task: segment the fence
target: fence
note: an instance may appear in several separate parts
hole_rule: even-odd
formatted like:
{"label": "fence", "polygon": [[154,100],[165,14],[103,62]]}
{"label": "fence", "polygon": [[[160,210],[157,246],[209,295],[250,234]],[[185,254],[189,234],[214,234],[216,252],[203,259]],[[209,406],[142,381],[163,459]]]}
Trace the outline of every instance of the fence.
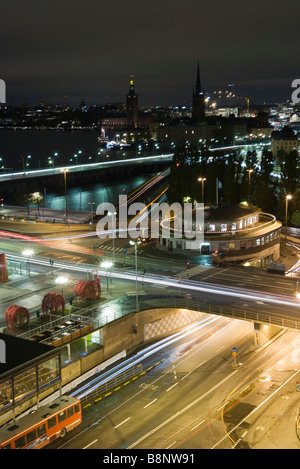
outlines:
{"label": "fence", "polygon": [[99,399],[102,394],[104,398],[111,394],[111,390],[118,390],[122,384],[124,385],[129,383],[130,380],[139,376],[143,371],[142,364],[137,364],[139,365],[134,365],[130,368],[118,374],[112,378],[100,384],[97,388],[92,391],[87,393],[86,395],[80,396],[81,402],[94,398]]}
{"label": "fence", "polygon": [[[240,308],[235,306],[231,306],[202,302],[186,298],[164,296],[144,295],[139,295],[139,311],[148,309],[159,308],[177,308],[188,309],[205,313],[223,316],[285,328],[300,330],[300,318],[294,318],[285,314],[278,315],[261,311],[250,307]],[[64,333],[81,329],[88,325],[91,329],[96,330],[100,329],[106,325],[136,311],[136,297],[123,297],[98,307],[81,309],[79,313],[73,313],[67,316],[53,320],[51,324],[46,324],[35,329],[28,331],[19,337],[27,338],[39,334],[51,327],[54,330],[51,336],[42,341],[49,343],[63,333],[56,329],[68,319],[72,322],[69,329],[65,328]]]}

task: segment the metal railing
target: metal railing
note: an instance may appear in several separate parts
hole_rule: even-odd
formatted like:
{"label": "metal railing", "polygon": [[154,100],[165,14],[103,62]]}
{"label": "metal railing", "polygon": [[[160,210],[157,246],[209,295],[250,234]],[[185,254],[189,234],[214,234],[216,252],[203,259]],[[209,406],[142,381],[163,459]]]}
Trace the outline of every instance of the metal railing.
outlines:
{"label": "metal railing", "polygon": [[80,396],[81,403],[82,402],[93,398],[106,397],[112,393],[112,391],[120,389],[120,386],[123,385],[129,384],[130,380],[139,376],[143,371],[142,363],[137,365],[134,365],[130,368],[118,374],[112,378],[100,384],[97,388],[83,396]]}
{"label": "metal railing", "polygon": [[[300,314],[299,320],[288,315],[280,316],[272,312],[268,313],[259,309],[247,307],[241,308],[240,307],[201,302],[188,298],[172,297],[164,295],[139,295],[139,311],[154,308],[181,308],[238,319],[292,329],[300,330]],[[49,323],[28,331],[18,337],[28,338],[41,333],[51,327],[58,326],[68,320],[78,322],[77,326],[72,324],[69,329],[83,328],[89,326],[96,330],[100,329],[106,325],[133,313],[137,312],[136,307],[136,298],[126,296],[97,307],[83,309],[80,313],[73,313],[67,316],[64,316]],[[48,343],[59,335],[60,331],[56,331],[51,337],[46,338],[42,341]],[[69,332],[66,327],[63,332]]]}

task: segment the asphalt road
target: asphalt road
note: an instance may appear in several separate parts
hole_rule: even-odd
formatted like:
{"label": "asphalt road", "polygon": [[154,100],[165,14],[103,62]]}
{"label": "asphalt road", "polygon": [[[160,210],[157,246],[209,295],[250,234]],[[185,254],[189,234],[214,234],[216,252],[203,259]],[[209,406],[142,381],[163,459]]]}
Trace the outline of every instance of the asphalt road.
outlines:
{"label": "asphalt road", "polygon": [[[300,449],[300,444],[295,431],[295,424],[299,406],[299,393],[295,390],[299,374],[300,344],[297,334],[288,330],[267,346],[260,349],[253,348],[253,333],[250,325],[244,322],[222,318],[213,318],[193,334],[167,348],[161,350],[145,363],[145,367],[155,362],[159,364],[146,374],[115,391],[100,401],[83,403],[84,423],[68,435],[64,441],[59,440],[48,446],[48,449],[128,449],[135,450],[146,449],[183,451],[189,449],[216,449],[281,448]],[[237,347],[237,360],[232,355],[232,347]]]}

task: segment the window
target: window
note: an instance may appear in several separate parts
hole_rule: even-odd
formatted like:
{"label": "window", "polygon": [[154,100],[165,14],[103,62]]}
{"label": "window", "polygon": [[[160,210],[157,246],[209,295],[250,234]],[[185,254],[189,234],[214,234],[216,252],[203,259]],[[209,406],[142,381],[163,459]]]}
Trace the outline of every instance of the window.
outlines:
{"label": "window", "polygon": [[58,422],[61,422],[66,419],[66,411],[63,411],[59,413],[58,416]]}
{"label": "window", "polygon": [[221,224],[221,231],[223,232],[227,231],[227,224]]}
{"label": "window", "polygon": [[16,449],[20,449],[26,445],[26,440],[25,435],[15,440],[15,445]]}
{"label": "window", "polygon": [[232,230],[236,230],[236,223],[232,223]]}
{"label": "window", "polygon": [[210,231],[215,231],[215,225],[213,224],[211,224],[209,228],[210,228]]}
{"label": "window", "polygon": [[27,439],[27,444],[28,444],[36,440],[36,431],[35,429],[31,431],[26,435]]}
{"label": "window", "polygon": [[56,416],[54,416],[47,421],[48,425],[48,429],[54,427],[56,424]]}
{"label": "window", "polygon": [[259,246],[260,246],[261,241],[260,241],[259,237],[257,240],[256,238],[256,245]]}
{"label": "window", "polygon": [[46,424],[44,424],[40,425],[37,429],[37,436],[39,437],[45,434],[46,434]]}
{"label": "window", "polygon": [[72,407],[68,409],[67,410],[67,415],[69,419],[72,415],[73,417],[74,412],[74,408]]}
{"label": "window", "polygon": [[80,411],[79,404],[75,404],[75,413],[79,413]]}

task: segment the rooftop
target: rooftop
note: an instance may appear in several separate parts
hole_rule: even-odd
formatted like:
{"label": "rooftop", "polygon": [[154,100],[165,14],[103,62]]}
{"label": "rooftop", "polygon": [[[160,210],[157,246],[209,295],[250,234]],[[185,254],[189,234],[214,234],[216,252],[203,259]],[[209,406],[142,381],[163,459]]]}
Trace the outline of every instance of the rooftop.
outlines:
{"label": "rooftop", "polygon": [[5,358],[6,362],[1,364],[1,354],[0,357],[0,379],[2,379],[3,375],[26,366],[30,361],[39,359],[43,354],[49,354],[49,352],[58,351],[56,348],[48,345],[20,338],[12,335],[0,333],[0,340],[4,341],[5,345]]}

